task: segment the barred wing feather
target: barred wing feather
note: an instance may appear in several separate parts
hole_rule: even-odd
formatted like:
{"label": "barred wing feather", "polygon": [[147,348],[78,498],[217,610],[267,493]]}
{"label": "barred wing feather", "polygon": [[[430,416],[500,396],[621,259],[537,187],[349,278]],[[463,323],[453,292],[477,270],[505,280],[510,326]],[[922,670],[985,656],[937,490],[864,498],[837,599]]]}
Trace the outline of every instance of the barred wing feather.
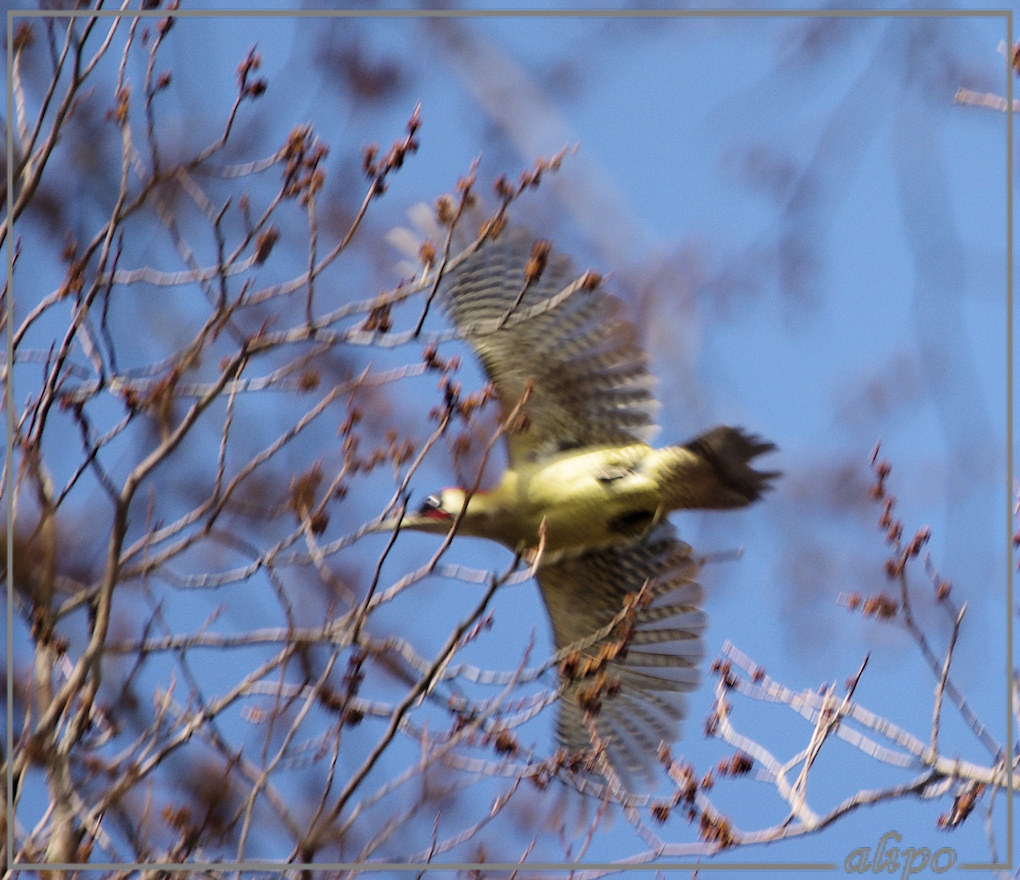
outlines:
{"label": "barred wing feather", "polygon": [[527,266],[536,238],[517,226],[505,230],[494,240],[487,240],[451,271],[442,288],[444,306],[458,329],[476,351],[499,397],[504,416],[511,412],[529,388],[529,397],[517,429],[508,436],[510,465],[575,448],[608,444],[619,445],[651,439],[657,407],[644,353],[637,342],[635,327],[622,316],[622,304],[599,287],[585,290],[568,257],[550,252],[544,271],[529,286],[525,284]]}
{"label": "barred wing feather", "polygon": [[[679,540],[672,526],[664,522],[644,540],[600,548],[540,566],[537,576],[559,653],[562,692],[557,730],[560,742],[571,753],[592,746],[591,724],[606,747],[608,763],[626,784],[636,776],[649,780],[660,742],[674,743],[686,710],[684,694],[696,688],[704,647],[701,636],[707,622],[701,607],[703,591],[696,579],[698,568],[689,546]],[[644,590],[644,597],[629,616],[620,617],[627,596]]]}

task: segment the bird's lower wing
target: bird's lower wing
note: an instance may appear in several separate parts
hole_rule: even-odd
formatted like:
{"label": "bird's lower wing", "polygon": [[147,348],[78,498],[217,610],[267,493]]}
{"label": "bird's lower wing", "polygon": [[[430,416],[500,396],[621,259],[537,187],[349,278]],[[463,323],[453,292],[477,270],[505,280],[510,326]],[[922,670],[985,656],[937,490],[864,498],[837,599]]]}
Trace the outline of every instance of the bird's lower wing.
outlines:
{"label": "bird's lower wing", "polygon": [[707,622],[701,607],[703,592],[697,580],[698,565],[689,546],[679,540],[670,524],[662,524],[642,540],[597,549],[540,566],[537,576],[552,625],[560,662],[559,671],[562,691],[557,730],[559,741],[570,752],[605,746],[605,757],[618,777],[628,786],[635,775],[649,780],[660,743],[670,744],[677,738],[686,707],[684,694],[696,688],[704,648],[701,636]]}

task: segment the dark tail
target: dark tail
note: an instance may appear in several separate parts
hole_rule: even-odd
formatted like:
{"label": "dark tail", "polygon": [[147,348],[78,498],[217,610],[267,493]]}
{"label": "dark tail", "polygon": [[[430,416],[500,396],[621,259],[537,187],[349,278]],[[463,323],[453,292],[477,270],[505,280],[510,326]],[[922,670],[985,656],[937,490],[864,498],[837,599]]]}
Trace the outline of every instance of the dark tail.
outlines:
{"label": "dark tail", "polygon": [[680,447],[691,455],[681,457],[675,476],[671,481],[681,502],[678,507],[721,509],[745,506],[757,500],[770,486],[770,481],[782,475],[777,471],[758,471],[749,465],[753,458],[776,449],[774,444],[737,428],[719,425]]}

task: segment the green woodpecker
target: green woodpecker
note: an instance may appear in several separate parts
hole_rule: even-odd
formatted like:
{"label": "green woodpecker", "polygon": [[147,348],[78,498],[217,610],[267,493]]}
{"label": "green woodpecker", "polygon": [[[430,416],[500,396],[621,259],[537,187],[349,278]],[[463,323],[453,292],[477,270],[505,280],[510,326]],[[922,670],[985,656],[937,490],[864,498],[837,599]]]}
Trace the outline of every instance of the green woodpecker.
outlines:
{"label": "green woodpecker", "polygon": [[775,446],[733,427],[716,427],[686,444],[657,449],[648,444],[657,407],[644,354],[618,300],[605,292],[593,274],[577,276],[569,260],[520,228],[510,227],[487,239],[445,273],[438,293],[446,312],[477,354],[496,393],[504,417],[508,467],[494,490],[473,492],[451,487],[429,496],[418,511],[404,516],[400,527],[445,534],[456,524],[458,533],[494,540],[532,560],[558,652],[560,699],[557,732],[560,742],[571,754],[590,749],[588,766],[627,783],[636,773],[647,779],[661,743],[673,743],[685,712],[684,693],[696,688],[705,622],[696,558],[664,517],[675,509],[726,509],[742,507],[758,499],[776,473],[755,471],[749,462]]}

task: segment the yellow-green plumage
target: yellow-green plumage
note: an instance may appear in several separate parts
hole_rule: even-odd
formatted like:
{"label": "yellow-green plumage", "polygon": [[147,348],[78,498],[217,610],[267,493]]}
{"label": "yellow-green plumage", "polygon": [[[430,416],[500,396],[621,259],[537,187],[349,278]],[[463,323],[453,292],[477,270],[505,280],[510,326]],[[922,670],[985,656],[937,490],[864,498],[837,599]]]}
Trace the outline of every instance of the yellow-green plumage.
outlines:
{"label": "yellow-green plumage", "polygon": [[471,498],[461,529],[464,533],[495,539],[514,550],[537,546],[540,528],[544,521],[546,553],[574,546],[589,546],[620,540],[620,530],[612,525],[637,509],[654,513],[658,506],[659,489],[654,474],[645,470],[655,459],[656,451],[643,443],[624,447],[606,447],[561,453],[505,471],[497,488]]}
{"label": "yellow-green plumage", "polygon": [[648,445],[657,407],[644,354],[619,302],[596,285],[582,282],[565,257],[550,252],[523,229],[510,227],[459,262],[440,284],[441,302],[460,332],[476,351],[495,390],[507,424],[508,469],[494,489],[469,496],[461,489],[445,489],[401,522],[404,527],[445,534],[460,514],[459,533],[491,539],[532,558],[560,655],[562,696],[557,731],[561,743],[571,752],[602,745],[605,759],[595,767],[602,775],[628,783],[636,775],[647,776],[659,744],[675,740],[685,709],[683,694],[696,687],[704,624],[696,561],[664,517],[677,508],[726,509],[756,501],[775,474],[753,470],[749,461],[774,447],[735,428],[718,427],[683,445],[656,449]]}

